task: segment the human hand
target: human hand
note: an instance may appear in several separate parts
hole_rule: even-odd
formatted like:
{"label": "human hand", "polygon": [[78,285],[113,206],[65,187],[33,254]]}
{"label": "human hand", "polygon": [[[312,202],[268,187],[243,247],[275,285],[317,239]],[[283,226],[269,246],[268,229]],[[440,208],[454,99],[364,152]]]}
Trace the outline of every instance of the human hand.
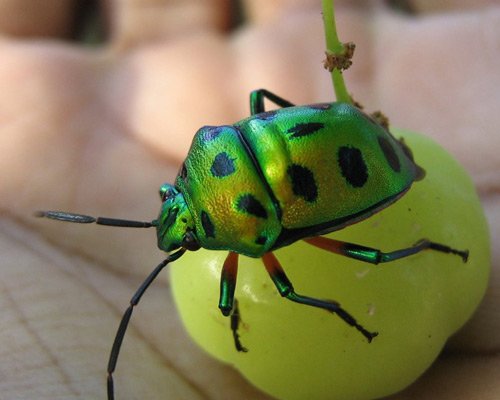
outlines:
{"label": "human hand", "polygon": [[[248,93],[262,86],[297,104],[331,101],[333,95],[328,75],[321,67],[324,46],[319,1],[285,2],[248,1],[251,20],[237,32],[227,32],[227,2],[186,2],[177,7],[167,1],[108,3],[112,39],[106,47],[92,50],[68,43],[20,38],[26,27],[38,27],[37,37],[50,29],[54,36],[68,30],[72,20],[69,9],[45,5],[44,11],[18,15],[13,8],[32,3],[28,1],[0,2],[0,28],[17,34],[0,41],[0,168],[1,340],[0,389],[4,398],[102,398],[105,394],[105,368],[118,321],[136,287],[163,256],[156,248],[155,232],[57,223],[32,218],[33,210],[56,209],[113,217],[146,220],[154,219],[159,209],[158,186],[165,181],[171,182],[196,130],[201,126],[231,123],[248,115]],[[498,202],[499,103],[498,48],[500,9],[476,5],[472,10],[451,13],[462,5],[450,3],[445,13],[402,18],[373,1],[372,10],[348,8],[351,2],[336,2],[340,38],[358,44],[353,67],[345,74],[350,91],[370,110],[382,109],[395,125],[431,135],[461,161],[475,181],[491,225],[493,249],[492,281],[484,302],[467,327],[451,340],[447,350],[421,379],[393,399],[438,398],[494,399],[500,392],[497,376],[500,368],[498,329],[499,263],[500,208]],[[135,312],[122,349],[115,378],[117,398],[269,398],[246,383],[236,372],[203,354],[184,333],[168,293],[168,285],[162,277],[148,291]]]}

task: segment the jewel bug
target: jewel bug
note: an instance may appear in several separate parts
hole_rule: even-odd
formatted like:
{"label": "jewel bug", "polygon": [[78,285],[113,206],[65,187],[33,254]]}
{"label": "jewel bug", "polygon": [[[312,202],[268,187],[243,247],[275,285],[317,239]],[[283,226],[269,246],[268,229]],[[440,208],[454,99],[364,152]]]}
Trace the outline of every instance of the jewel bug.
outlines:
{"label": "jewel bug", "polygon": [[[297,294],[273,251],[301,240],[321,249],[372,264],[385,263],[413,255],[424,250],[432,250],[459,256],[466,263],[469,250],[459,250],[423,238],[409,247],[389,252],[320,236],[366,219],[401,198],[416,181],[424,178],[425,173],[415,162],[409,148],[357,107],[344,103],[325,103],[303,106],[297,106],[267,90],[259,89],[250,94],[251,116],[232,125],[202,127],[195,135],[191,148],[173,184],[163,184],[159,190],[162,203],[158,218],[150,222],[143,222],[90,216],[57,211],[40,211],[38,216],[62,221],[124,227],[157,228],[158,248],[170,254],[150,274],[134,294],[118,328],[109,358],[107,387],[109,400],[114,398],[113,376],[122,342],[133,310],[146,290],[163,268],[187,252],[202,248],[228,251],[221,273],[219,307],[224,316],[229,316],[236,350],[243,352],[247,351],[240,341],[238,330],[240,316],[235,295],[239,255],[260,258],[281,296],[297,303],[326,310],[337,315],[346,323],[356,329],[370,342],[379,333],[369,331],[337,302]],[[264,102],[266,98],[281,108],[269,111],[265,109]]]}

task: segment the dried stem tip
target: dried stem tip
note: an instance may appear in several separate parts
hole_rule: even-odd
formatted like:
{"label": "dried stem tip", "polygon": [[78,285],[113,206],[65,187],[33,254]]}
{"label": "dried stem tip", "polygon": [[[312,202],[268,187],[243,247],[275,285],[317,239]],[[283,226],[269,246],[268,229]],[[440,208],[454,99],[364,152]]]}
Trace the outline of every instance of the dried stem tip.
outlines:
{"label": "dried stem tip", "polygon": [[340,71],[348,69],[352,64],[351,60],[353,56],[355,48],[355,44],[352,42],[343,43],[343,52],[339,54],[335,54],[334,52],[328,51],[325,52],[327,58],[323,61],[324,65],[324,68],[331,72],[335,69]]}

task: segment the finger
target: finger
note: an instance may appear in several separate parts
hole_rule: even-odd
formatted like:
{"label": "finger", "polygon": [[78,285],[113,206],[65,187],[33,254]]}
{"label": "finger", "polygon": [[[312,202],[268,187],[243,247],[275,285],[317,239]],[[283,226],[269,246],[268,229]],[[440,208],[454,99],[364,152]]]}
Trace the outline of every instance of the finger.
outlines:
{"label": "finger", "polygon": [[469,355],[458,355],[442,357],[426,372],[422,378],[400,393],[390,397],[386,400],[411,400],[428,399],[451,400],[461,399],[476,400],[496,400],[500,391],[500,380],[498,380],[498,372],[500,368],[500,355],[479,355],[475,356]]}
{"label": "finger", "polygon": [[318,3],[317,1],[309,0],[298,0],[300,1],[282,0],[271,1],[263,0],[243,0],[246,22],[254,24],[263,24],[273,19],[278,18],[281,13],[295,9],[303,10],[306,7],[316,6],[315,8],[319,10]]}
{"label": "finger", "polygon": [[496,111],[500,100],[500,93],[497,89],[500,85],[500,76],[497,72],[500,58],[497,48],[500,35],[500,9],[487,11],[463,14],[453,14],[410,21],[386,14],[377,23],[380,28],[380,34],[374,52],[379,60],[379,69],[375,78],[379,103],[386,114],[391,116],[391,124],[426,133],[433,137],[459,159],[470,173],[481,191],[487,192],[499,185],[495,171],[500,170],[500,161],[496,150],[500,145],[500,139],[497,129],[500,117]]}
{"label": "finger", "polygon": [[[104,398],[106,363],[117,322],[132,290],[130,283],[120,275],[111,273],[100,265],[82,258],[78,255],[50,245],[34,232],[8,218],[3,218],[0,222],[0,248],[2,256],[2,268],[0,272],[0,303],[3,309],[0,339],[3,343],[0,390],[5,398],[18,398],[47,400],[57,398],[71,399],[86,398],[91,399]],[[203,388],[193,383],[190,374],[179,369],[177,359],[191,358],[190,353],[210,371],[219,371],[219,377],[225,376],[223,367],[197,350],[193,344],[186,346],[187,339],[177,319],[168,313],[174,311],[164,285],[153,289],[140,312],[136,312],[123,349],[116,377],[116,386],[118,397],[152,399],[161,394],[167,398],[203,399]],[[238,378],[234,372],[232,382],[246,386],[242,378]],[[237,398],[237,386],[232,390]],[[158,349],[167,350],[160,355]]]}
{"label": "finger", "polygon": [[179,35],[189,35],[195,32],[214,32],[227,30],[231,26],[233,14],[233,2],[222,0],[208,0],[204,1],[192,0],[181,1],[171,0],[107,0],[107,6],[112,44],[119,47],[127,47],[146,42],[175,37]]}
{"label": "finger", "polygon": [[483,200],[486,216],[489,222],[491,238],[492,262],[491,274],[488,288],[485,297],[473,317],[457,335],[450,340],[448,347],[448,351],[455,353],[460,352],[486,354],[500,354],[500,337],[498,333],[500,330],[500,315],[498,311],[498,304],[500,304],[500,249],[498,245],[500,242],[500,198],[497,194],[489,196]]}
{"label": "finger", "polygon": [[[4,61],[0,66],[0,85],[3,94],[0,98],[1,119],[0,130],[0,207],[31,225],[35,225],[53,240],[101,260],[107,259],[114,268],[132,271],[148,271],[155,262],[156,249],[153,229],[143,232],[118,229],[81,229],[73,224],[54,223],[33,218],[33,211],[43,209],[55,209],[84,212],[89,214],[151,221],[156,217],[159,205],[158,188],[163,181],[171,181],[177,168],[153,154],[128,136],[129,129],[126,124],[114,119],[112,108],[126,108],[132,86],[122,85],[121,98],[108,105],[102,97],[109,87],[105,77],[103,63],[96,62],[95,55],[88,52],[64,51],[54,46],[33,45],[20,47],[5,41],[0,44],[0,53]],[[127,239],[136,245],[122,247]],[[101,234],[105,234],[107,239],[103,241]]]}
{"label": "finger", "polygon": [[[290,16],[296,13],[303,13],[308,10],[319,15],[321,11],[321,5],[319,0],[276,0],[272,1],[264,0],[243,0],[243,5],[246,22],[254,24],[264,24],[277,19],[282,18],[286,15]],[[336,9],[347,8],[366,8],[377,2],[377,0],[365,0],[361,1],[345,0],[336,0],[335,5]]]}

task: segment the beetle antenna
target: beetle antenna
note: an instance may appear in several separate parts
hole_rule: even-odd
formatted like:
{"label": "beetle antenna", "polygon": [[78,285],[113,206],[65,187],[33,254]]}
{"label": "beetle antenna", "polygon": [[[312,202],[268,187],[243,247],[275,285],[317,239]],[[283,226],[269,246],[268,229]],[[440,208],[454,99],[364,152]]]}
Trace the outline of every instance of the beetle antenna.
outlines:
{"label": "beetle antenna", "polygon": [[80,214],[57,211],[37,211],[34,216],[41,218],[46,218],[61,221],[76,223],[95,223],[99,225],[103,225],[120,227],[143,228],[149,228],[157,225],[157,221],[147,222],[138,221],[100,217],[94,217]]}
{"label": "beetle antenna", "polygon": [[142,296],[154,280],[165,266],[181,257],[185,253],[186,249],[181,248],[175,252],[169,254],[167,258],[160,263],[150,274],[139,287],[131,299],[128,307],[123,315],[118,329],[116,333],[111,352],[110,353],[107,370],[107,390],[108,400],[114,400],[114,387],[113,376],[116,366],[122,343],[134,308],[139,302]]}

